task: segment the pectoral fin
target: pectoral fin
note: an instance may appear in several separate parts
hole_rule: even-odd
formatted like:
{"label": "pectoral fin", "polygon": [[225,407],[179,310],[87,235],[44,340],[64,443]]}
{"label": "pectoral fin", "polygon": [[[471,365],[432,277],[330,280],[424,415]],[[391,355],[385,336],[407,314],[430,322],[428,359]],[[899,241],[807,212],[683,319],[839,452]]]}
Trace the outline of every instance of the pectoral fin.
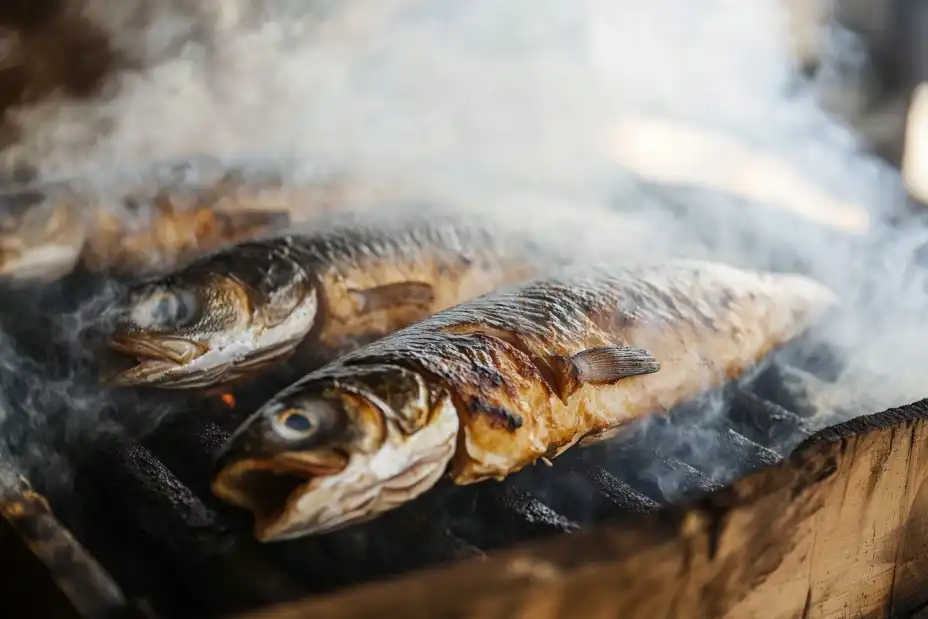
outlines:
{"label": "pectoral fin", "polygon": [[643,349],[627,347],[608,346],[584,350],[570,357],[556,356],[552,358],[552,365],[557,373],[559,393],[560,397],[565,400],[585,383],[596,384],[612,384],[624,378],[658,372],[661,366],[650,353]]}
{"label": "pectoral fin", "polygon": [[419,305],[425,305],[433,302],[435,295],[431,285],[420,282],[399,282],[367,289],[356,289],[349,291],[356,300],[362,313],[378,311],[402,306]]}

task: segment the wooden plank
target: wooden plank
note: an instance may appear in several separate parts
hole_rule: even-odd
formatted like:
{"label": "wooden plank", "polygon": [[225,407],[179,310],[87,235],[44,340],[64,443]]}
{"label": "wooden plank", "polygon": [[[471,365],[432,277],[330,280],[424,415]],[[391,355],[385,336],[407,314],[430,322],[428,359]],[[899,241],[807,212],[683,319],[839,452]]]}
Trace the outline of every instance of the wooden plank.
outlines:
{"label": "wooden plank", "polygon": [[532,617],[537,618],[597,617],[706,619],[779,618],[829,619],[904,616],[928,603],[928,400],[924,401],[860,418],[816,434],[800,446],[787,461],[754,474],[695,504],[645,515],[596,529],[508,551],[484,562],[466,562],[388,582],[370,584],[322,598],[305,600],[243,615],[237,619],[365,618],[402,617],[407,619]]}
{"label": "wooden plank", "polygon": [[31,488],[28,483],[13,470],[0,462],[0,554],[4,565],[0,579],[0,617],[42,617],[76,619],[115,618],[135,616],[115,582],[55,518],[45,498]]}

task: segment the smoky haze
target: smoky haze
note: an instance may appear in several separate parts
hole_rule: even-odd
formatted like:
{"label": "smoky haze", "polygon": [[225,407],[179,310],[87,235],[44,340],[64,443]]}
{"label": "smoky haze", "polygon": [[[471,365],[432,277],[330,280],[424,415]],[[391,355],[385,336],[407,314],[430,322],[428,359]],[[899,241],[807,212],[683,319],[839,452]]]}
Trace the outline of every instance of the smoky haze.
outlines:
{"label": "smoky haze", "polygon": [[[826,283],[840,295],[845,310],[815,336],[833,345],[847,362],[836,388],[852,412],[868,412],[925,397],[921,371],[928,363],[925,275],[915,260],[928,228],[917,219],[903,227],[887,223],[906,200],[898,174],[863,152],[852,133],[822,112],[815,98],[818,85],[799,78],[792,55],[786,6],[774,0],[652,0],[648,2],[521,0],[268,1],[218,0],[211,1],[86,0],[83,12],[110,33],[115,45],[144,68],[113,75],[99,98],[78,102],[53,101],[16,112],[24,137],[2,155],[7,164],[29,162],[48,178],[208,154],[224,157],[288,157],[381,182],[462,210],[491,213],[505,224],[528,228],[577,253],[593,249],[631,257],[693,256],[719,258],[741,266],[802,271]],[[830,36],[836,64],[856,52],[839,46],[846,37]]]}

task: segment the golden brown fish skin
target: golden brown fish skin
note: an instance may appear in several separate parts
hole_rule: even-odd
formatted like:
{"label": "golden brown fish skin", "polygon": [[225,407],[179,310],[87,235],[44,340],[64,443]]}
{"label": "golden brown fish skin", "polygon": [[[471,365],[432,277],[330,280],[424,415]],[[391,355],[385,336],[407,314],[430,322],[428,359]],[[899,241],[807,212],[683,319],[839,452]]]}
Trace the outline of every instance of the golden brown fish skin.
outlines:
{"label": "golden brown fish skin", "polygon": [[[802,276],[752,273],[716,263],[677,261],[653,266],[574,271],[501,290],[448,309],[343,356],[276,395],[232,436],[222,452],[213,486],[218,496],[247,507],[248,496],[264,506],[255,531],[260,539],[275,539],[324,531],[350,522],[332,506],[355,504],[363,495],[369,513],[383,511],[428,489],[423,483],[412,489],[397,485],[390,474],[380,474],[381,494],[375,499],[374,481],[358,472],[365,465],[395,474],[402,466],[417,467],[418,457],[403,432],[388,432],[375,446],[364,440],[370,433],[340,402],[345,393],[377,403],[383,417],[407,417],[411,426],[432,431],[434,436],[414,449],[443,454],[441,439],[454,444],[447,461],[450,478],[459,485],[504,477],[543,457],[554,457],[576,443],[598,440],[630,421],[671,408],[744,371],[777,346],[802,332],[836,302],[831,291]],[[596,382],[570,382],[570,361],[601,349],[616,351],[637,350],[644,362],[637,374]],[[269,462],[309,482],[294,491],[277,511],[266,509],[272,500],[241,482],[248,469]],[[293,461],[311,461],[335,445],[347,459],[345,471],[329,473],[328,482],[293,468]],[[417,374],[427,386],[408,394],[381,395],[390,370]],[[303,441],[285,438],[300,433],[280,426],[304,419]],[[343,414],[321,421],[316,410],[342,409]],[[429,418],[444,431],[412,421]]]}
{"label": "golden brown fish skin", "polygon": [[[379,211],[349,212],[313,221],[292,231],[236,245],[214,253],[165,278],[134,287],[117,311],[124,316],[109,338],[114,349],[143,361],[113,378],[114,384],[172,389],[205,389],[262,373],[296,352],[289,365],[301,374],[355,348],[441,310],[504,285],[523,280],[559,263],[555,254],[544,253],[524,237],[489,230],[487,226],[446,214],[408,206]],[[198,314],[194,322],[163,320],[147,325],[148,314],[138,315],[142,307],[158,308],[157,300],[184,293]],[[194,356],[177,359],[178,345]],[[211,302],[222,296],[223,303]]]}
{"label": "golden brown fish skin", "polygon": [[444,309],[502,286],[527,279],[554,263],[519,238],[492,232],[486,227],[469,224],[458,218],[439,216],[430,219],[414,212],[386,214],[380,217],[345,218],[349,222],[330,232],[294,241],[312,260],[314,273],[323,301],[324,322],[320,326],[314,348],[324,350],[325,361]]}
{"label": "golden brown fish skin", "polygon": [[[342,371],[361,363],[392,363],[414,367],[440,380],[453,394],[461,410],[462,432],[450,473],[457,483],[472,483],[490,477],[504,477],[543,456],[552,457],[583,438],[649,414],[665,411],[739,374],[808,326],[817,311],[831,304],[830,292],[800,276],[753,274],[720,264],[680,262],[589,276],[546,280],[476,300],[449,310],[344,358],[332,371]],[[607,345],[646,349],[661,365],[658,373],[625,378],[613,385],[584,385],[564,401],[556,393],[557,366],[551,360]]]}

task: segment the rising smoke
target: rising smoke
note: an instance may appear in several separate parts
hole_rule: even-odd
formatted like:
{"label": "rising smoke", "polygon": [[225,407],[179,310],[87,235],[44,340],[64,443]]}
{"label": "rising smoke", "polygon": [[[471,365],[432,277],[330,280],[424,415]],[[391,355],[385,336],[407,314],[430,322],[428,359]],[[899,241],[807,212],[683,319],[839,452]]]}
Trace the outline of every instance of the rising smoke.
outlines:
{"label": "rising smoke", "polygon": [[530,226],[578,252],[592,248],[649,258],[682,254],[723,259],[742,266],[803,271],[830,285],[842,298],[846,311],[818,335],[844,353],[846,366],[837,386],[867,412],[925,397],[921,369],[928,361],[925,273],[916,263],[917,250],[928,238],[928,227],[918,220],[902,228],[889,222],[906,200],[898,174],[863,152],[852,133],[822,111],[816,100],[816,84],[800,80],[791,51],[787,13],[777,0],[631,1],[476,0],[300,1],[85,0],[84,15],[110,33],[114,47],[141,67],[111,75],[99,97],[80,101],[51,100],[15,113],[23,137],[1,155],[6,165],[33,164],[47,178],[207,154],[229,157],[288,157],[409,188],[409,194],[496,215],[514,226]]}

